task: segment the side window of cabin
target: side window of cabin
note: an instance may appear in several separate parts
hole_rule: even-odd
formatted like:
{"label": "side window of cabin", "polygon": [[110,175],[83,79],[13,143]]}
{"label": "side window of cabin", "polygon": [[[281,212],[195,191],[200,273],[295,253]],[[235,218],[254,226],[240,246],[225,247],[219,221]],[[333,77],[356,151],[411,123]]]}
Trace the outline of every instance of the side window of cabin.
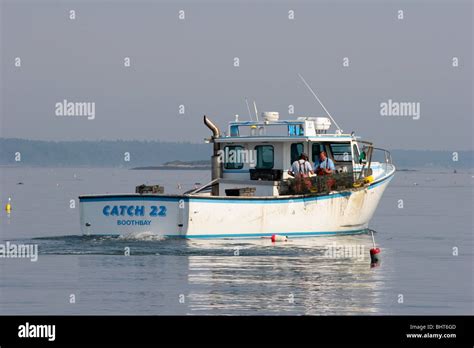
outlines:
{"label": "side window of cabin", "polygon": [[304,146],[303,143],[295,143],[291,144],[291,161],[290,165],[295,161],[297,161],[302,153],[303,153]]}
{"label": "side window of cabin", "polygon": [[227,169],[242,169],[244,165],[242,161],[243,149],[243,147],[238,145],[234,145],[232,146],[226,146],[224,149],[224,168]]}
{"label": "side window of cabin", "polygon": [[255,149],[257,154],[257,158],[256,169],[272,169],[274,165],[274,149],[272,145],[259,145],[255,147]]}
{"label": "side window of cabin", "polygon": [[321,144],[317,143],[313,143],[312,146],[312,156],[311,158],[313,163],[318,164],[319,164],[319,156],[321,151],[323,151],[323,147]]}
{"label": "side window of cabin", "polygon": [[331,152],[335,161],[340,162],[352,162],[352,153],[350,143],[331,143],[330,146]]}

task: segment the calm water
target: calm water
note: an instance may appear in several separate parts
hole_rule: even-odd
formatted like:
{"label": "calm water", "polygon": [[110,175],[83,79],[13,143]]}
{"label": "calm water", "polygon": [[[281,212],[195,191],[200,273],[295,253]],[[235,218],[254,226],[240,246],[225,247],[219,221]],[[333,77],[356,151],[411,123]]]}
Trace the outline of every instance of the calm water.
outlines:
{"label": "calm water", "polygon": [[[473,191],[474,173],[452,173],[440,170],[409,172],[398,172],[385,194],[371,224],[377,242],[382,250],[382,264],[370,269],[369,251],[372,240],[369,235],[323,238],[293,239],[286,243],[273,244],[268,240],[224,240],[204,241],[164,240],[151,236],[128,238],[80,237],[78,207],[70,208],[70,200],[84,193],[133,192],[134,186],[143,183],[157,183],[165,185],[167,192],[183,192],[198,182],[204,183],[209,180],[208,173],[199,171],[137,171],[113,169],[0,168],[0,197],[2,206],[0,228],[0,242],[33,243],[38,245],[39,255],[37,263],[26,259],[0,258],[0,314],[296,314],[326,315],[333,314],[473,314]],[[355,257],[327,257],[328,245],[363,252]],[[8,196],[12,197],[13,210],[9,218],[3,208]],[[124,256],[125,247],[130,247],[131,256]],[[459,255],[453,257],[453,247],[458,247]],[[70,303],[71,294],[75,295],[75,303]],[[399,200],[403,200],[403,208],[399,208]],[[404,303],[398,303],[402,294]]]}

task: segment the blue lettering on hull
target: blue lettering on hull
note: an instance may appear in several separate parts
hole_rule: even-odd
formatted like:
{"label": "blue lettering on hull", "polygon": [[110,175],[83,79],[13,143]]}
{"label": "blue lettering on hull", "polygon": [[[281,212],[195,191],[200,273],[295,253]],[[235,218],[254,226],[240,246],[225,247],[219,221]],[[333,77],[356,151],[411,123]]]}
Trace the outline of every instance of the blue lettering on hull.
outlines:
{"label": "blue lettering on hull", "polygon": [[137,226],[151,225],[151,220],[117,220],[117,225],[124,226]]}
{"label": "blue lettering on hull", "polygon": [[[115,205],[113,206],[107,205],[103,207],[102,212],[104,216],[124,216],[133,217],[146,216],[144,215],[155,217],[165,217],[167,214],[167,210],[166,206],[150,206],[148,212],[146,212],[145,206],[123,205]],[[142,221],[141,219],[136,221]]]}

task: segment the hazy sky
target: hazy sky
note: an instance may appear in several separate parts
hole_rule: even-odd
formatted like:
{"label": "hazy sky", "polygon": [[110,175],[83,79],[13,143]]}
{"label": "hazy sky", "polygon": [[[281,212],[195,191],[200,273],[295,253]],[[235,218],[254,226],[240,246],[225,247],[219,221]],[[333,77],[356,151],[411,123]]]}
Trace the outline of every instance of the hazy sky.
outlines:
{"label": "hazy sky", "polygon": [[[165,2],[161,1],[1,1],[1,111],[0,136],[52,140],[136,139],[201,142],[210,133],[202,124],[202,114],[208,114],[223,130],[236,113],[243,119],[249,118],[244,98],[256,99],[259,111],[279,111],[283,119],[325,114],[297,77],[299,71],[313,87],[342,128],[348,132],[353,131],[382,147],[404,149],[466,150],[473,148],[473,116],[472,57],[473,6],[471,1],[215,1]],[[380,116],[380,104],[389,100],[420,103],[420,119]],[[55,115],[55,104],[65,99],[72,102],[95,102],[95,119],[89,120],[85,117],[59,117]],[[131,57],[131,67],[124,67],[124,57]],[[288,105],[294,105],[295,115],[288,115]],[[349,67],[343,67],[343,57],[349,57]],[[179,20],[179,10],[184,10],[185,20]],[[239,57],[240,67],[234,67],[234,57]],[[453,68],[453,56],[458,58],[459,66]],[[185,108],[185,115],[178,114],[181,103]],[[75,10],[76,19],[70,20],[70,10]],[[17,56],[21,59],[21,67],[15,66]],[[290,10],[294,10],[294,19],[289,19]],[[398,19],[400,9],[405,19]]]}

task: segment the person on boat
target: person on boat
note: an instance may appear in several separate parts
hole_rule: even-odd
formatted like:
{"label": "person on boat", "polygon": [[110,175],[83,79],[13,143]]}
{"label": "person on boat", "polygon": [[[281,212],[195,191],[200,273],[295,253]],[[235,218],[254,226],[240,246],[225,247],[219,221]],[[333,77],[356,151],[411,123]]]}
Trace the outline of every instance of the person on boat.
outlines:
{"label": "person on boat", "polygon": [[319,164],[317,165],[316,170],[317,175],[326,175],[331,174],[335,171],[335,167],[334,163],[331,159],[327,157],[326,151],[322,151],[319,156],[320,160]]}
{"label": "person on boat", "polygon": [[334,178],[330,177],[335,171],[335,166],[333,161],[329,158],[327,156],[326,152],[322,151],[319,156],[320,162],[316,168],[316,174],[319,176],[327,176],[327,178],[322,181],[323,182],[319,181],[323,186],[326,186],[327,191],[332,191],[333,187],[334,186],[336,182]]}
{"label": "person on boat", "polygon": [[311,181],[309,177],[314,174],[312,166],[308,159],[308,157],[305,153],[301,153],[298,160],[294,161],[289,171],[288,170],[289,175],[295,177],[294,189],[296,193],[301,193],[304,191],[309,191],[312,185]]}
{"label": "person on boat", "polygon": [[290,175],[295,177],[299,175],[306,177],[314,173],[311,163],[309,162],[308,157],[305,153],[301,153],[298,160],[294,161],[289,171],[288,172]]}

